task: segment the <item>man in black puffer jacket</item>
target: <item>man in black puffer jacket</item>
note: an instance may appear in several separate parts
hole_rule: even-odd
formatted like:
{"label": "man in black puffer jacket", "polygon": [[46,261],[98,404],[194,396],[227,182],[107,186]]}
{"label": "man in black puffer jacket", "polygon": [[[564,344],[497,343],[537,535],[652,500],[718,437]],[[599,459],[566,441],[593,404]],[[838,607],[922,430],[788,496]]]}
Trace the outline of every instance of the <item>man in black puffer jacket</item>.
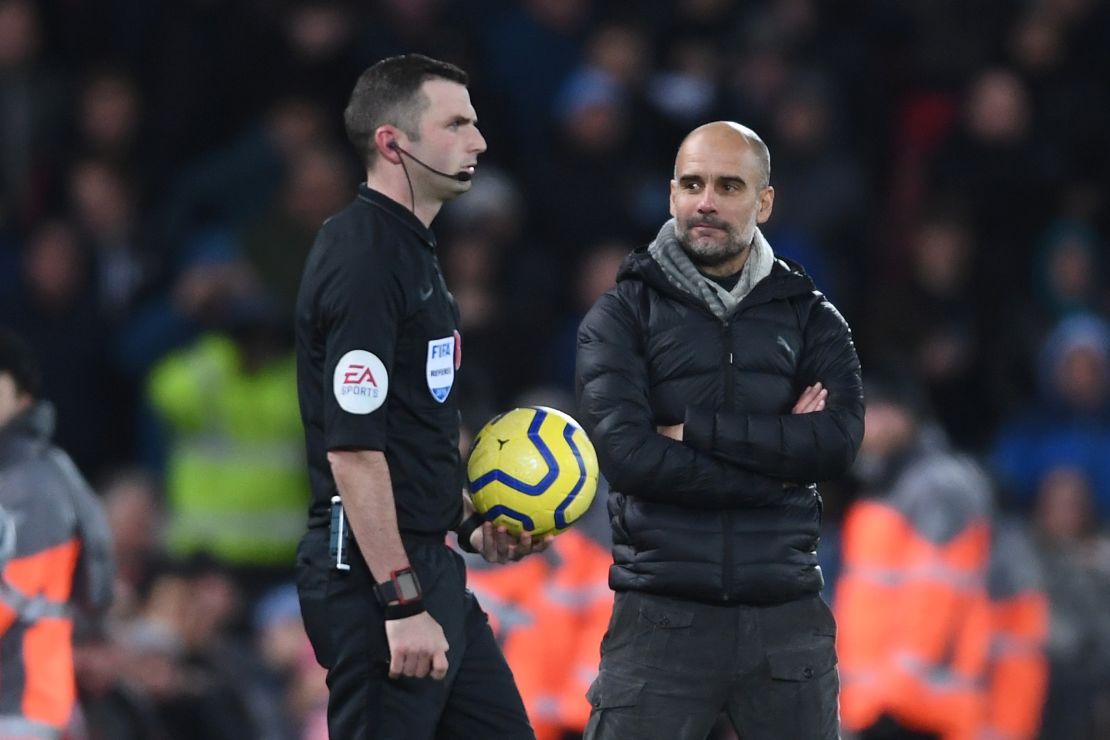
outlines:
{"label": "man in black puffer jacket", "polygon": [[608,502],[615,544],[609,585],[617,592],[598,677],[588,695],[593,707],[586,738],[704,739],[723,710],[744,740],[822,740],[839,737],[834,620],[819,594],[823,582],[816,555],[822,503],[814,483],[846,472],[863,437],[863,402],[859,363],[847,324],[798,265],[776,257],[757,227],[770,217],[774,198],[767,147],[752,130],[734,123],[716,122],[694,129],[680,146],[671,187],[671,214],[654,242],[625,259],[616,286],[599,300],[579,327],[577,369],[579,408],[612,489]]}

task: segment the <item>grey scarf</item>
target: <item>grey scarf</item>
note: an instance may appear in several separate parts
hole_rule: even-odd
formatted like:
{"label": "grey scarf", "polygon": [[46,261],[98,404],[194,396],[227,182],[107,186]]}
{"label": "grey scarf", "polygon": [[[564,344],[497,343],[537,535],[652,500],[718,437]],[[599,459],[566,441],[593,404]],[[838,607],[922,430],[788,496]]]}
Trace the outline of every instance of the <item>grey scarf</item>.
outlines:
{"label": "grey scarf", "polygon": [[673,285],[703,302],[717,318],[725,319],[733,313],[741,302],[751,291],[755,285],[770,274],[774,260],[773,250],[757,227],[749,255],[744,265],[738,282],[730,291],[700,273],[678,241],[675,232],[675,222],[672,218],[664,224],[648,250]]}

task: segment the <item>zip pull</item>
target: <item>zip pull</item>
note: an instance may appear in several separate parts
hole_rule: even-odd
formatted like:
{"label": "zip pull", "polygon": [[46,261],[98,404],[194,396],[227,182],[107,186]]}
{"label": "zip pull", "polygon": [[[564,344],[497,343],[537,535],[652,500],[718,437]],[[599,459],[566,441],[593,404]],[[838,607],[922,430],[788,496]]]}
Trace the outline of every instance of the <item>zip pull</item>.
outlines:
{"label": "zip pull", "polygon": [[733,354],[730,350],[729,355],[729,363],[730,365],[733,364]]}

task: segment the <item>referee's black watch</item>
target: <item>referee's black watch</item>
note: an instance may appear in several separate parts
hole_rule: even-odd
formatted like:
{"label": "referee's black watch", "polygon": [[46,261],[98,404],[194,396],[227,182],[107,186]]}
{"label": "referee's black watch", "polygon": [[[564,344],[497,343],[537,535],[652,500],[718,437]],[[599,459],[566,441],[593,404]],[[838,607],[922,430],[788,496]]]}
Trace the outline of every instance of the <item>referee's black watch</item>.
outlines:
{"label": "referee's black watch", "polygon": [[421,601],[422,590],[415,571],[410,567],[391,572],[389,580],[374,584],[373,589],[374,594],[380,605],[387,607],[392,604],[407,605]]}

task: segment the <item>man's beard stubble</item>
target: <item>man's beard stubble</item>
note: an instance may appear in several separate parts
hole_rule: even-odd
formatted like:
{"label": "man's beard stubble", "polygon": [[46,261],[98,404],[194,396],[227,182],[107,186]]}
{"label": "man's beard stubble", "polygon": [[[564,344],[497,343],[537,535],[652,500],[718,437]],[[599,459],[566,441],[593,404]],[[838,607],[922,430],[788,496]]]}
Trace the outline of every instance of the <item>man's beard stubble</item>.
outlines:
{"label": "man's beard stubble", "polygon": [[[733,259],[750,247],[751,241],[745,243],[736,232],[733,226],[715,218],[703,216],[689,221],[676,229],[676,236],[683,250],[697,267],[716,267]],[[699,226],[708,226],[721,229],[726,233],[725,242],[700,249],[694,246],[691,230]]]}

